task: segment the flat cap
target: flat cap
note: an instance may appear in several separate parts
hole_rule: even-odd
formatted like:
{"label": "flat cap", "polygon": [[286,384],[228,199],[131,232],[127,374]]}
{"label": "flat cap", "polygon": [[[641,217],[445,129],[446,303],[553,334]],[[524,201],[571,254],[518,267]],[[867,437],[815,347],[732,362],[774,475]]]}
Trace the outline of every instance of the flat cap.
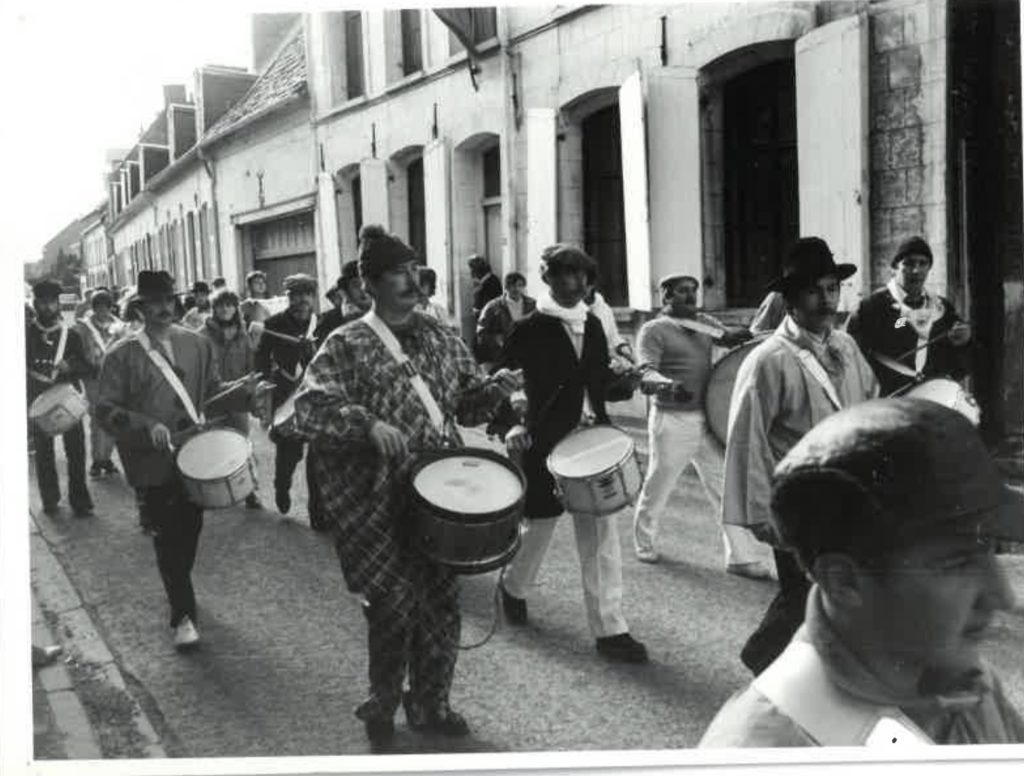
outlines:
{"label": "flat cap", "polygon": [[315,292],[317,288],[317,283],[316,279],[309,275],[304,273],[298,273],[286,277],[283,282],[283,287],[286,293],[307,291],[310,292]]}

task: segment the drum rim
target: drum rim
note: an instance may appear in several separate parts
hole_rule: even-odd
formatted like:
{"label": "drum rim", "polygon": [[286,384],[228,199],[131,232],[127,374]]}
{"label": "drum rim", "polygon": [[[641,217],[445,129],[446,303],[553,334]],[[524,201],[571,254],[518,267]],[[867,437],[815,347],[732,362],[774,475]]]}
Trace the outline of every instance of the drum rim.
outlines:
{"label": "drum rim", "polygon": [[247,443],[250,457],[252,453],[251,441],[243,434],[236,429],[225,426],[219,426],[211,428],[203,429],[183,442],[177,450],[174,456],[175,468],[179,475],[186,479],[201,483],[207,483],[228,478],[233,476],[248,464],[249,457],[229,473],[218,476],[214,478],[202,479],[185,473],[182,469],[180,462],[180,457],[191,442],[200,437],[211,432],[227,432],[241,439]]}
{"label": "drum rim", "polygon": [[521,548],[522,542],[522,531],[518,530],[510,546],[500,553],[478,561],[466,562],[454,562],[442,559],[435,553],[431,553],[423,548],[419,548],[419,552],[434,562],[444,566],[454,573],[460,575],[473,575],[486,573],[505,566],[518,552]]}
{"label": "drum rim", "polygon": [[[727,443],[728,427],[728,417],[726,421],[725,436],[721,436],[710,421],[709,402],[710,393],[707,389],[710,384],[711,378],[717,366],[721,364],[732,355],[749,347],[751,352],[770,338],[775,331],[765,333],[763,336],[757,336],[728,350],[711,368],[709,372],[704,394],[701,404],[704,414],[705,424],[712,437],[724,447]],[[735,390],[735,379],[732,386]]]}
{"label": "drum rim", "polygon": [[[525,476],[518,464],[506,457],[492,450],[478,447],[463,447],[454,449],[439,448],[417,452],[410,467],[407,480],[414,505],[428,508],[441,517],[465,524],[489,523],[512,512],[520,511],[525,501],[527,485]],[[416,475],[428,465],[444,458],[469,455],[467,454],[479,454],[483,457],[503,465],[515,474],[521,486],[520,496],[514,503],[499,510],[482,513],[466,513],[458,512],[441,507],[427,500],[413,485]]]}
{"label": "drum rim", "polygon": [[88,406],[83,394],[70,383],[65,382],[53,385],[47,388],[34,398],[29,406],[29,418],[43,417],[58,406],[62,406],[58,403],[55,403],[43,410],[35,410],[40,400],[49,395],[54,395],[58,392],[63,396],[74,396],[80,398],[80,407],[87,411]]}
{"label": "drum rim", "polygon": [[[589,481],[590,479],[604,476],[620,467],[631,455],[639,461],[636,444],[629,433],[619,426],[612,424],[602,424],[574,429],[567,434],[558,442],[545,459],[545,464],[548,471],[553,477],[572,481],[581,482]],[[592,428],[610,428],[620,432],[627,438],[630,443],[631,447],[621,458],[601,471],[581,476],[573,477],[555,472],[551,464],[552,458],[558,446],[571,436],[580,432],[584,432]]]}

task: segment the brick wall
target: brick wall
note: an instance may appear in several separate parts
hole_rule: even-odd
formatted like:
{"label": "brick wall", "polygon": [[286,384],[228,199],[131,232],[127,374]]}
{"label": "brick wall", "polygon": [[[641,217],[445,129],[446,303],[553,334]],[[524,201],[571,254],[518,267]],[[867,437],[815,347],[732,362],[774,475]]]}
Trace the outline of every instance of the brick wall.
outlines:
{"label": "brick wall", "polygon": [[944,0],[890,0],[871,4],[869,12],[870,38],[870,81],[871,237],[871,288],[883,284],[889,277],[889,263],[900,241],[917,234],[926,236],[937,258],[929,283],[942,293],[946,290],[947,246],[945,179],[946,36]]}

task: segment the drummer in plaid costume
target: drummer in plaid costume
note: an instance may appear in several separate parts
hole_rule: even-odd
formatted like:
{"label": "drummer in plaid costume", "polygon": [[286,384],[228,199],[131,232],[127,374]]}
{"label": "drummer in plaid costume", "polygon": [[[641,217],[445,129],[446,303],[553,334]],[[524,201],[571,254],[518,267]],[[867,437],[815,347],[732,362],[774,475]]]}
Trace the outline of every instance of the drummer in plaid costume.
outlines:
{"label": "drummer in plaid costume", "polygon": [[[62,321],[59,297],[62,287],[54,281],[44,280],[33,285],[33,307],[36,318],[26,326],[27,398],[30,405],[40,395],[57,384],[70,382],[77,387],[80,379],[95,375],[95,370],[86,357],[80,334]],[[86,482],[85,465],[85,442],[83,425],[80,423],[62,435],[68,466],[68,484],[69,500],[75,517],[87,517],[93,514],[93,505]],[[48,515],[56,515],[61,496],[58,473],[56,469],[54,440],[32,424],[36,474],[44,511]]]}
{"label": "drummer in plaid costume", "polygon": [[[449,707],[449,695],[458,649],[460,617],[455,574],[410,548],[407,516],[409,447],[438,447],[444,440],[444,432],[435,425],[411,378],[412,370],[401,367],[372,326],[387,326],[445,417],[469,426],[483,422],[519,384],[508,371],[494,376],[494,384],[482,386],[484,375],[461,340],[435,320],[416,310],[421,293],[416,278],[419,259],[413,250],[375,224],[362,229],[359,271],[375,304],[367,316],[344,325],[330,334],[309,366],[295,403],[298,432],[310,440],[323,511],[331,526],[347,588],[362,597],[368,627],[370,696],[356,709],[374,751],[385,751],[394,737],[394,714],[401,701],[411,728],[451,735],[468,734],[466,719]],[[403,681],[408,671],[409,691],[403,695]]]}

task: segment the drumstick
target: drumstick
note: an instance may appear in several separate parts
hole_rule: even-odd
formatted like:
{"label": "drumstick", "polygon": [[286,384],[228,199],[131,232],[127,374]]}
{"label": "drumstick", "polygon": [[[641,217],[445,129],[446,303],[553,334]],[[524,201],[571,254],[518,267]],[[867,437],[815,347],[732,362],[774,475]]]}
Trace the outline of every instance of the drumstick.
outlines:
{"label": "drumstick", "polygon": [[204,401],[204,406],[211,404],[229,394],[237,390],[258,374],[254,371],[247,374],[242,377],[235,380],[228,384],[228,387]]}
{"label": "drumstick", "polygon": [[296,337],[271,330],[264,327],[260,335],[265,336],[269,335],[296,345],[301,345],[312,340],[302,337]]}
{"label": "drumstick", "polygon": [[950,336],[951,330],[948,330],[940,334],[935,337],[928,340],[923,344],[908,351],[900,355],[895,358],[896,361],[901,361],[902,359],[915,354],[919,351],[929,346],[934,343]]}

